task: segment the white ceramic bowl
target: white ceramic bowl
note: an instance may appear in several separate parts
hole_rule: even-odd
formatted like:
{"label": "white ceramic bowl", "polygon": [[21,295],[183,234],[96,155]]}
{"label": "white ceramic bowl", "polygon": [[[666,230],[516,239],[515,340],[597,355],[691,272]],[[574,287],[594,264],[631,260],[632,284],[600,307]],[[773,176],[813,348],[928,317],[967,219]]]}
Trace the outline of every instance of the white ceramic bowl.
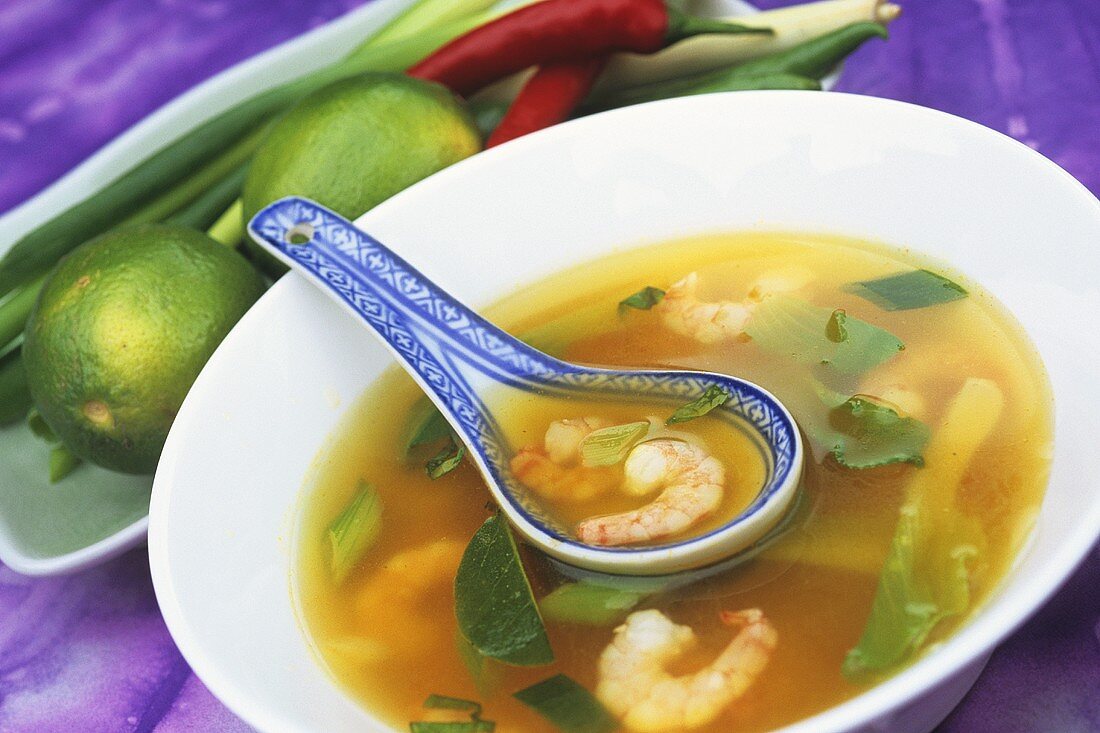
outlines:
{"label": "white ceramic bowl", "polygon": [[[1098,431],[1100,335],[1093,322],[1100,309],[1100,202],[1054,164],[1009,138],[956,117],[900,103],[831,93],[756,92],[689,98],[631,108],[573,122],[478,155],[405,191],[363,217],[358,223],[468,303],[480,306],[546,274],[636,244],[713,230],[774,229],[838,233],[903,245],[951,263],[989,288],[1020,318],[1045,358],[1056,396],[1056,447],[1050,486],[1031,540],[1002,587],[961,631],[898,675],[848,702],[783,730],[788,732],[929,731],[956,704],[980,670],[992,647],[1026,618],[1065,578],[1100,534],[1100,452],[1092,446]],[[313,460],[348,406],[391,363],[383,348],[334,304],[295,275],[280,281],[240,323],[206,367],[187,399],[168,440],[154,486],[148,543],[156,592],[171,633],[198,675],[232,709],[261,731],[385,731],[322,670],[296,617],[290,586],[297,501]]]}

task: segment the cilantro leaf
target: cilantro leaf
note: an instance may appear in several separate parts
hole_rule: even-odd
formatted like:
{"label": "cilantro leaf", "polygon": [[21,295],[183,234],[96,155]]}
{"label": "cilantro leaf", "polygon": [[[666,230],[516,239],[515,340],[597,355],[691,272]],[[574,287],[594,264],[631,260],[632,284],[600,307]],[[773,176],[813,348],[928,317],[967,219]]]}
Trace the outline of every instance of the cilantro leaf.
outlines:
{"label": "cilantro leaf", "polygon": [[655,287],[647,286],[619,302],[619,310],[620,314],[629,308],[640,310],[649,310],[659,303],[665,295],[665,291]]}
{"label": "cilantro leaf", "polygon": [[699,398],[680,407],[664,422],[668,425],[685,422],[703,416],[728,401],[730,397],[729,391],[718,385],[710,385]]}

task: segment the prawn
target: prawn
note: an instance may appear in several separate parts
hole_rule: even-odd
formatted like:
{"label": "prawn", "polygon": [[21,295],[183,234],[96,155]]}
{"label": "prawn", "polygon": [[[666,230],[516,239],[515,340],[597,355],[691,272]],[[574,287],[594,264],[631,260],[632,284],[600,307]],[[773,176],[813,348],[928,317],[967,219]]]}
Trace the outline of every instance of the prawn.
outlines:
{"label": "prawn", "polygon": [[665,326],[677,333],[707,344],[740,338],[756,306],[768,296],[780,292],[799,290],[810,280],[810,274],[800,270],[789,272],[770,272],[760,277],[750,288],[743,301],[703,301],[698,298],[698,274],[693,272],[671,286],[655,308]]}
{"label": "prawn", "polygon": [[724,493],[725,470],[721,462],[711,456],[701,447],[680,440],[659,439],[639,444],[629,454],[624,465],[623,491],[641,497],[661,488],[661,493],[651,502],[635,510],[585,519],[576,526],[576,535],[585,544],[601,546],[614,546],[658,540],[681,532],[716,510]]}
{"label": "prawn", "polygon": [[579,465],[581,441],[590,433],[607,426],[607,421],[597,416],[553,421],[547,429],[542,447],[526,447],[517,452],[511,460],[510,467],[515,478],[545,498],[555,500],[587,501],[614,489],[619,481],[615,471],[606,467],[588,467]]}
{"label": "prawn", "polygon": [[446,630],[425,606],[425,600],[447,589],[453,581],[465,547],[461,540],[444,538],[432,541],[394,554],[382,562],[356,590],[354,604],[356,617],[370,619],[372,628],[385,629],[409,624],[421,630],[412,637],[390,634],[373,637],[371,643],[376,643],[376,660],[427,655],[434,648],[445,643]]}
{"label": "prawn", "polygon": [[672,676],[666,668],[697,644],[696,635],[690,627],[676,624],[655,608],[631,613],[624,623],[615,630],[613,639],[602,653],[598,663],[597,697],[628,728],[639,733],[660,733],[696,728],[711,722],[748,690],[769,662],[778,641],[777,631],[758,608],[719,614],[723,623],[740,630],[713,662],[695,673],[678,677]]}

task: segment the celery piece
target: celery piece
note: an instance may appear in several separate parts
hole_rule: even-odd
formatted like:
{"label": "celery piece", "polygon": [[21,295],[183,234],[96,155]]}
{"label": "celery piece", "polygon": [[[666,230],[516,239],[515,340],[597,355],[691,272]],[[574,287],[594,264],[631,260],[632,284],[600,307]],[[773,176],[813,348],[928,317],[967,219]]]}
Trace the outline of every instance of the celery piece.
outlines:
{"label": "celery piece", "polygon": [[345,509],[337,516],[328,529],[332,555],[331,566],[334,580],[337,584],[342,583],[350,572],[362,559],[365,554],[376,542],[381,529],[382,504],[376,488],[361,480],[357,493]]}

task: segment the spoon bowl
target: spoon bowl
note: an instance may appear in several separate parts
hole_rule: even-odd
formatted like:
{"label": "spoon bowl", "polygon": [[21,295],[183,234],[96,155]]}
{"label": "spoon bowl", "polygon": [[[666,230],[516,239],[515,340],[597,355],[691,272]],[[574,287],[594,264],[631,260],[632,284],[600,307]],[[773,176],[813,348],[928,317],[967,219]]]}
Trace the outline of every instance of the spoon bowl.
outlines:
{"label": "spoon bowl", "polygon": [[[717,373],[671,370],[612,370],[569,363],[547,355],[504,332],[455,299],[374,238],[330,210],[308,199],[292,197],[279,200],[259,212],[249,224],[249,234],[264,248],[330,296],[372,330],[433,401],[465,445],[509,522],[527,541],[555,559],[584,570],[627,575],[663,575],[711,565],[753,547],[782,519],[797,493],[803,461],[803,444],[793,417],[772,394],[752,382]],[[679,405],[698,398],[715,385],[725,391],[730,399],[712,412],[752,438],[765,464],[765,479],[753,501],[735,517],[707,533],[649,546],[598,546],[582,543],[515,478],[508,464],[514,452],[485,398],[492,393],[497,400],[507,391],[558,399],[641,400]]]}

